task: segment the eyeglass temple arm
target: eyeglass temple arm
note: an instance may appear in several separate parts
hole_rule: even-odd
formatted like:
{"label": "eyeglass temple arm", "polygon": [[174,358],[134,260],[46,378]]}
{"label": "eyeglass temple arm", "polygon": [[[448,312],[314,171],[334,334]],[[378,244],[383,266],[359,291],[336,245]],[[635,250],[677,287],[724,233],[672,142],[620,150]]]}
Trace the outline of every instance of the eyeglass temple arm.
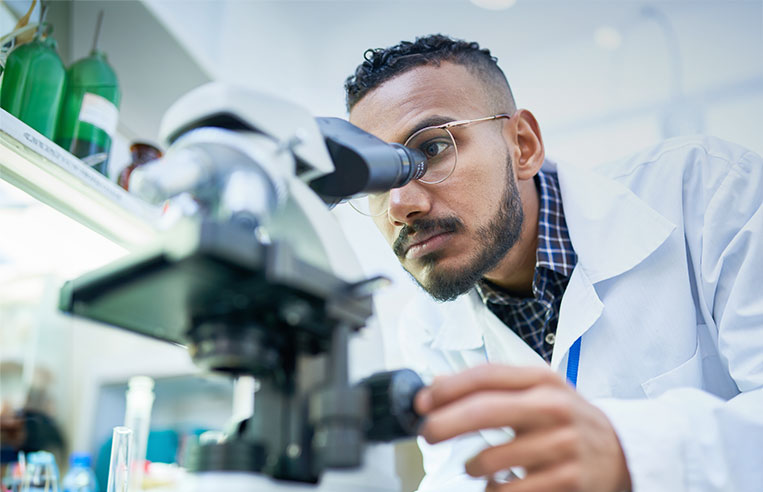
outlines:
{"label": "eyeglass temple arm", "polygon": [[481,118],[468,120],[459,120],[446,123],[441,126],[441,128],[446,129],[458,126],[486,121],[492,120],[504,117],[506,118],[510,118],[513,116],[506,113],[502,113]]}

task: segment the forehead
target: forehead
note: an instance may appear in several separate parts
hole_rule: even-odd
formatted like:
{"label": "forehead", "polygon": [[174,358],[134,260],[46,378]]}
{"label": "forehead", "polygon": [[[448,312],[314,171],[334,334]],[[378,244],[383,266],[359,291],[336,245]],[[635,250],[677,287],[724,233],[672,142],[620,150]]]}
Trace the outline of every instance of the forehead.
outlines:
{"label": "forehead", "polygon": [[385,82],[365,95],[353,108],[350,114],[350,122],[386,141],[403,142],[411,134],[418,129],[423,121],[430,120],[433,116],[444,117],[452,120],[477,118],[487,116],[490,109],[484,83],[464,66],[443,61],[439,66],[426,65],[411,69]]}

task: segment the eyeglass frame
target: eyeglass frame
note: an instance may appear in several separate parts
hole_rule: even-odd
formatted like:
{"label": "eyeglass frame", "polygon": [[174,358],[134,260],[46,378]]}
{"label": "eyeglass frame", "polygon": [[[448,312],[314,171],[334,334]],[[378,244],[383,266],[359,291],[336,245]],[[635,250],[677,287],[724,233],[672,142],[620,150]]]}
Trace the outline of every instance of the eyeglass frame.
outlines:
{"label": "eyeglass frame", "polygon": [[[450,173],[438,181],[431,182],[425,181],[420,178],[416,180],[429,185],[441,183],[451,176],[455,170],[458,160],[458,147],[455,136],[450,132],[451,128],[459,127],[481,122],[496,120],[502,118],[511,119],[513,115],[506,113],[500,113],[485,117],[463,120],[457,120],[437,125],[430,126],[419,129],[408,137],[403,145],[407,147],[407,144],[418,135],[424,132],[439,129],[445,130],[450,135],[454,145],[456,161]],[[389,204],[384,212],[374,215],[365,214],[353,206],[354,209],[363,215],[374,217],[378,217],[383,215],[389,211]]]}

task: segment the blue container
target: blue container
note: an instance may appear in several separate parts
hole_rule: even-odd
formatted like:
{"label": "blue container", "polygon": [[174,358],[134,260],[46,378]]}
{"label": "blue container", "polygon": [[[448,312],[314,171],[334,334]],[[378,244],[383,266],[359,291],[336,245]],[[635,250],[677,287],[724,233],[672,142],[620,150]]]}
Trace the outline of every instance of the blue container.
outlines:
{"label": "blue container", "polygon": [[91,466],[91,456],[87,453],[73,453],[70,457],[70,468],[63,480],[62,485],[63,492],[97,492],[98,490],[95,474]]}

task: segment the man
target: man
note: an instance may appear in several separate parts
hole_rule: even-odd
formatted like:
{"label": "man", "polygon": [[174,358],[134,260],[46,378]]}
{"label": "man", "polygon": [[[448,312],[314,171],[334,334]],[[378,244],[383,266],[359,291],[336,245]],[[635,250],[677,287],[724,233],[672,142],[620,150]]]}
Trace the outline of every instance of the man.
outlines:
{"label": "man", "polygon": [[[547,162],[539,125],[529,110],[517,109],[506,78],[488,51],[476,45],[435,34],[385,49],[367,50],[364,61],[346,83],[349,121],[387,141],[403,143],[427,153],[431,170],[418,181],[369,198],[368,212],[410,275],[440,304],[416,302],[402,313],[404,345],[409,361],[425,374],[439,377],[417,396],[416,409],[426,415],[422,446],[426,475],[420,490],[619,491],[761,490],[763,478],[763,298],[757,278],[763,270],[763,164],[760,157],[736,146],[711,138],[675,139],[596,173]],[[523,479],[502,480],[510,468]]]}

